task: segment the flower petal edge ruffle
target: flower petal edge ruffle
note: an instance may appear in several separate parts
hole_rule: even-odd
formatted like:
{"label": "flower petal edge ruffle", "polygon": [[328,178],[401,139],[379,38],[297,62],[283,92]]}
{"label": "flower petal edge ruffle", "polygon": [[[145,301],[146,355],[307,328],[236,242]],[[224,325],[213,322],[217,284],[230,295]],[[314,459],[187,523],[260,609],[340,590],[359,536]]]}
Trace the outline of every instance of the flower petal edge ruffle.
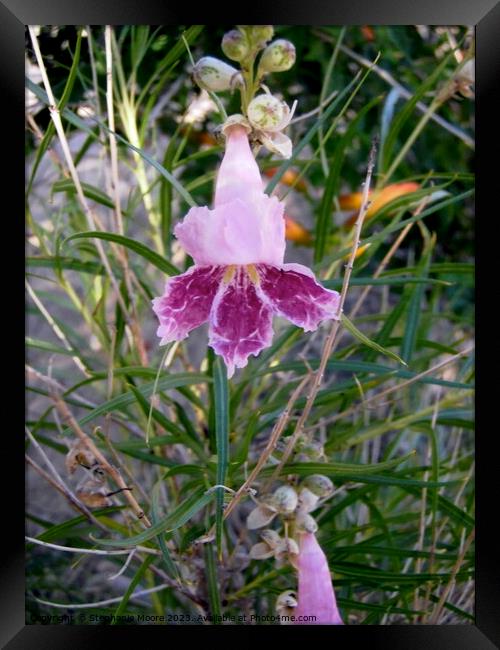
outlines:
{"label": "flower petal edge ruffle", "polygon": [[156,334],[161,337],[160,346],[175,340],[181,340],[187,337],[191,330],[201,325],[208,320],[214,299],[224,275],[225,268],[221,266],[200,267],[192,266],[183,274],[168,278],[163,296],[153,299],[153,309],[160,322]]}
{"label": "flower petal edge ruffle", "polygon": [[260,290],[264,297],[271,305],[275,313],[286,318],[306,331],[314,331],[324,319],[337,319],[340,296],[338,292],[327,289],[318,283],[313,273],[308,267],[298,264],[284,264],[279,267],[261,264],[256,266],[260,282]]}
{"label": "flower petal edge ruffle", "polygon": [[314,331],[323,320],[337,317],[339,294],[321,286],[308,268],[298,264],[285,264],[280,266],[259,264],[255,265],[243,265],[193,266],[183,274],[169,279],[163,296],[154,300],[153,307],[160,321],[157,333],[161,338],[161,345],[174,340],[183,340],[191,330],[209,321],[209,344],[215,352],[223,357],[228,369],[228,377],[232,376],[236,367],[242,368],[247,365],[249,356],[258,354],[261,350],[270,345],[273,337],[272,314],[283,316],[306,331]]}

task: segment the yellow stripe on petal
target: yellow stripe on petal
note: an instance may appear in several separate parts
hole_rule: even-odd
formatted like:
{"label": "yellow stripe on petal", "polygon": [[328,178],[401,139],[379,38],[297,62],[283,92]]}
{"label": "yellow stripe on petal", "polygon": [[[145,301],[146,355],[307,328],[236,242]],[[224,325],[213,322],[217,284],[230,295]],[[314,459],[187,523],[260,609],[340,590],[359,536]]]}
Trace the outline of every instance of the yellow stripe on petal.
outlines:
{"label": "yellow stripe on petal", "polygon": [[236,265],[228,265],[224,273],[224,275],[222,279],[222,283],[229,284],[233,278],[235,274],[236,269]]}
{"label": "yellow stripe on petal", "polygon": [[249,276],[254,285],[259,285],[260,283],[260,279],[257,271],[254,265],[247,265],[246,269]]}

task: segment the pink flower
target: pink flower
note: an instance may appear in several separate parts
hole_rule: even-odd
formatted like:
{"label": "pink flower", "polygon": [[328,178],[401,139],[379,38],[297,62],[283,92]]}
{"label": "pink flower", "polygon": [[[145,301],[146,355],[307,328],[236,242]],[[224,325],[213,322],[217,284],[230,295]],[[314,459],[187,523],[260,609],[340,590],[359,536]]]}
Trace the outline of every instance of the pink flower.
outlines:
{"label": "pink flower", "polygon": [[161,339],[160,345],[186,338],[190,331],[208,321],[209,325],[209,345],[224,358],[230,378],[236,368],[246,367],[249,355],[256,355],[272,343],[272,314],[283,316],[306,331],[315,330],[322,320],[336,318],[340,295],[321,286],[310,269],[300,264],[284,264],[285,234],[284,206],[277,197],[265,195],[259,170],[250,148],[245,128],[237,124],[226,128],[226,150],[217,177],[214,206],[212,210],[205,206],[191,208],[182,222],[177,225],[174,232],[184,249],[196,263],[184,274],[168,279],[163,296],[153,299],[153,308],[161,323],[156,333]]}
{"label": "pink flower", "polygon": [[[302,533],[300,537],[298,563],[298,605],[294,612],[294,616],[315,616],[314,624],[342,625],[343,623],[338,610],[327,560],[325,555],[318,542],[314,533]],[[306,620],[296,624],[307,624]]]}

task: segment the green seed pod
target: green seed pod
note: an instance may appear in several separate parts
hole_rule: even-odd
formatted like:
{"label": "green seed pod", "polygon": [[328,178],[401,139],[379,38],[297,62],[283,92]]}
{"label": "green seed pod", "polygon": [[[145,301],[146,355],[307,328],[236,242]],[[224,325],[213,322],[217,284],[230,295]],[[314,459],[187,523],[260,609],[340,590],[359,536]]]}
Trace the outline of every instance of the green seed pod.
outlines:
{"label": "green seed pod", "polygon": [[265,48],[259,63],[259,71],[263,73],[272,72],[279,72],[288,70],[294,65],[296,58],[296,53],[295,46],[289,40],[280,39],[273,42]]}
{"label": "green seed pod", "polygon": [[334,488],[333,484],[330,479],[326,476],[318,474],[314,474],[306,477],[302,483],[302,486],[307,488],[316,495],[320,497],[326,497],[330,496],[333,492]]}
{"label": "green seed pod", "polygon": [[297,492],[290,486],[286,485],[280,487],[274,492],[272,502],[277,511],[283,514],[288,514],[293,512],[297,506],[298,500]]}
{"label": "green seed pod", "polygon": [[230,59],[234,61],[242,61],[248,54],[250,50],[248,41],[244,34],[238,30],[232,30],[224,34],[221,47],[225,55]]}
{"label": "green seed pod", "polygon": [[308,459],[317,460],[321,459],[324,455],[324,449],[322,444],[316,441],[312,441],[303,445],[301,449],[301,454],[307,462]]}
{"label": "green seed pod", "polygon": [[233,67],[220,60],[213,57],[204,57],[195,64],[193,71],[193,78],[199,87],[209,91],[218,92],[233,89],[240,73]]}

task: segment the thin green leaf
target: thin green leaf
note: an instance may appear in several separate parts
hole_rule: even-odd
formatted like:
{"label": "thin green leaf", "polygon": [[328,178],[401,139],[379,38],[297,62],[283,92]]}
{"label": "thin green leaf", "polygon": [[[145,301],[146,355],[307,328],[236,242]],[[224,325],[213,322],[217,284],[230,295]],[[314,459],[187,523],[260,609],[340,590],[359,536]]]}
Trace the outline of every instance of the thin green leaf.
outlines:
{"label": "thin green leaf", "polygon": [[[99,416],[111,412],[123,409],[136,401],[136,395],[131,390],[107,401],[94,409],[89,413],[78,421],[80,426],[84,426]],[[174,375],[169,375],[162,377],[158,383],[158,391],[168,390],[188,385],[211,381],[206,375],[190,373],[181,373]],[[155,382],[153,381],[137,388],[143,396],[148,397],[153,393],[155,386]],[[68,435],[71,431],[67,427],[63,432],[63,435]]]}
{"label": "thin green leaf", "polygon": [[[165,540],[163,534],[159,534],[157,538],[160,549],[162,553],[162,557],[168,574],[173,578],[179,581],[181,580],[179,572],[176,565],[173,561]],[[159,480],[153,487],[151,495],[151,516],[153,525],[157,524],[161,519],[159,503],[160,490],[163,481]]]}
{"label": "thin green leaf", "polygon": [[[106,194],[99,189],[88,183],[81,182],[81,184],[84,195],[88,198],[106,207],[113,209],[115,208],[113,200]],[[56,181],[52,187],[53,192],[58,193],[64,192],[68,194],[76,194],[76,187],[71,179],[63,179],[65,180]],[[127,217],[127,211],[122,210],[123,215]]]}
{"label": "thin green leaf", "polygon": [[114,546],[126,548],[134,547],[148,541],[162,533],[174,531],[182,526],[209,503],[213,500],[214,496],[213,492],[207,492],[200,488],[194,492],[168,515],[157,522],[147,529],[134,536],[122,539],[103,539],[91,538],[97,543],[106,546]]}
{"label": "thin green leaf", "polygon": [[70,241],[77,239],[84,239],[95,238],[113,242],[121,245],[135,252],[148,261],[161,271],[169,275],[178,275],[180,271],[166,259],[153,251],[145,245],[127,237],[113,233],[97,231],[90,231],[75,234],[65,239],[62,245]]}
{"label": "thin green leaf", "polygon": [[127,606],[128,602],[134,591],[146,572],[149,566],[154,559],[154,555],[148,555],[144,560],[132,579],[129,584],[123,597],[115,611],[110,624],[114,625],[118,623],[119,619],[123,614]]}
{"label": "thin green leaf", "polygon": [[376,351],[397,361],[407,367],[407,363],[396,354],[375,342],[370,339],[359,330],[356,327],[343,313],[341,319],[342,323],[350,333],[364,344]]}
{"label": "thin green leaf", "polygon": [[[339,140],[335,148],[332,156],[333,160],[329,173],[325,181],[322,198],[319,208],[319,213],[315,223],[314,250],[314,262],[319,264],[324,256],[333,221],[333,203],[334,197],[338,194],[340,182],[340,174],[344,159],[344,151],[347,146],[352,140],[353,134],[359,127],[360,121],[365,117],[366,113],[370,110],[380,101],[381,97],[375,97],[362,108],[351,122],[342,136]],[[356,94],[356,89],[351,96],[346,104],[346,107]]]}
{"label": "thin green leaf", "polygon": [[217,574],[217,570],[214,550],[211,544],[204,544],[205,570],[207,581],[208,593],[211,613],[214,618],[214,624],[220,624],[218,619],[221,615],[221,599],[219,591],[219,582]]}
{"label": "thin green leaf", "polygon": [[[422,307],[422,302],[424,295],[424,285],[420,284],[410,289],[410,295],[408,307],[408,311],[401,346],[401,355],[407,364],[411,361],[416,344],[418,329]],[[431,237],[426,243],[420,264],[418,266],[418,277],[425,278],[427,274],[435,241],[435,237]]]}
{"label": "thin green leaf", "polygon": [[[216,480],[218,486],[224,486],[226,480],[229,457],[229,392],[226,366],[219,356],[215,360],[213,366],[213,375],[215,418],[215,428],[217,448],[217,469]],[[224,498],[224,487],[218,487],[216,491],[216,543],[218,556],[221,557],[222,551],[223,514]]]}

